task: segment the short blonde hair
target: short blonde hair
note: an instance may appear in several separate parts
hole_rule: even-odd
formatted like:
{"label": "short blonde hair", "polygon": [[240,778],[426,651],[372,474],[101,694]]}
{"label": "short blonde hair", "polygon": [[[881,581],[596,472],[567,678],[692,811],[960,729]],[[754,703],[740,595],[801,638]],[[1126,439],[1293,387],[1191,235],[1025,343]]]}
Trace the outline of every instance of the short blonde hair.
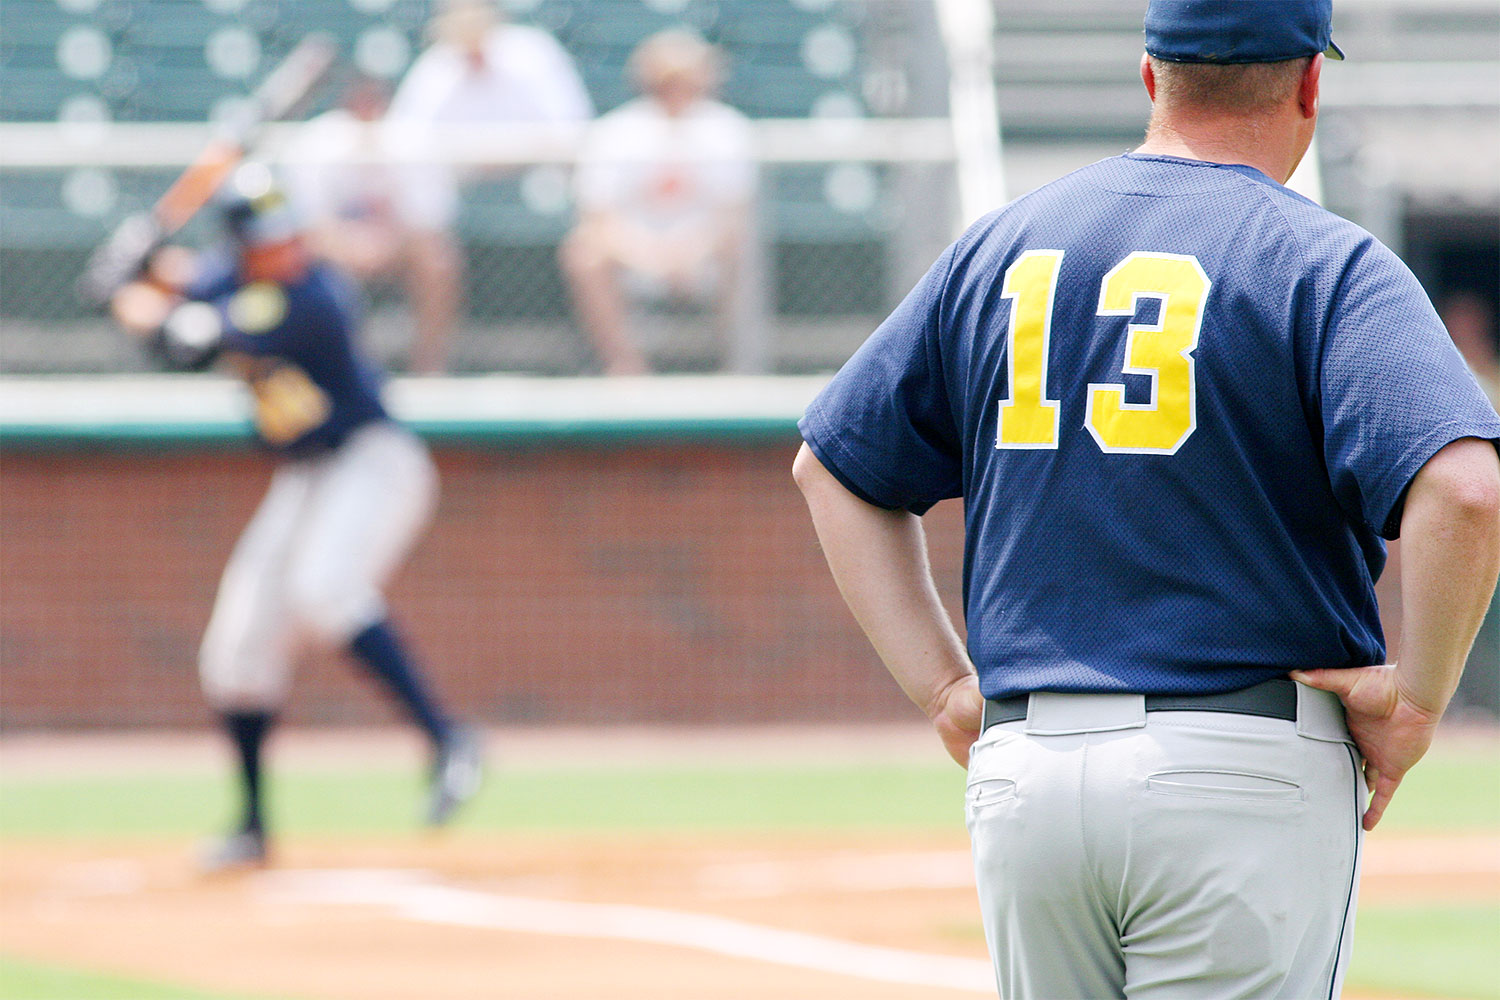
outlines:
{"label": "short blonde hair", "polygon": [[501,13],[492,0],[446,0],[428,24],[428,33],[431,41],[448,44],[458,48],[478,47],[492,28],[501,22]]}
{"label": "short blonde hair", "polygon": [[721,70],[721,60],[719,50],[694,31],[686,28],[671,28],[653,34],[640,43],[631,54],[628,66],[629,75],[639,90],[649,93],[674,76],[687,76],[695,80],[705,92],[718,86]]}
{"label": "short blonde hair", "polygon": [[1166,109],[1183,108],[1217,113],[1254,114],[1266,112],[1294,96],[1311,57],[1305,57],[1275,62],[1232,64],[1186,63],[1162,60],[1152,56],[1150,60],[1156,86],[1155,103]]}

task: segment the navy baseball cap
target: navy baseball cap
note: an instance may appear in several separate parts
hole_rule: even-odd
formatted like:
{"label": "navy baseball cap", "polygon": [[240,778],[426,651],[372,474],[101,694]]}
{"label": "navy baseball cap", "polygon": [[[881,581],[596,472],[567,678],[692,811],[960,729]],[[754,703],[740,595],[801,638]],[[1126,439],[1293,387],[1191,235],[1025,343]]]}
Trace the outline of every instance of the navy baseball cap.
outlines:
{"label": "navy baseball cap", "polygon": [[1331,40],[1332,0],[1149,0],[1144,23],[1146,52],[1155,58],[1173,62],[1235,64],[1283,61],[1322,53],[1329,59],[1343,60],[1344,54]]}

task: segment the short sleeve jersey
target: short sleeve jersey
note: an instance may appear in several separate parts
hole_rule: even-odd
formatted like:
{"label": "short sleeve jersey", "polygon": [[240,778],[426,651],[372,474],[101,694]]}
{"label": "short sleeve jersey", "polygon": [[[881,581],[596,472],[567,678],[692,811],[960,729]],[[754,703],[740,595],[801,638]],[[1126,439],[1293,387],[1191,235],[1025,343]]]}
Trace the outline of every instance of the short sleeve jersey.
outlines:
{"label": "short sleeve jersey", "polygon": [[1085,167],[980,220],[952,247],[810,405],[799,427],[818,459],[853,493],[878,506],[921,513],[940,499],[963,497],[965,508],[964,598],[969,651],[987,697],[1041,690],[1167,693],[1231,691],[1300,667],[1347,667],[1383,662],[1384,649],[1374,590],[1410,479],[1435,452],[1458,437],[1500,437],[1500,420],[1466,368],[1414,275],[1374,237],[1249,168],[1133,153]]}
{"label": "short sleeve jersey", "polygon": [[314,265],[301,280],[283,285],[264,282],[242,283],[233,267],[223,263],[206,269],[187,296],[216,306],[224,328],[220,350],[243,359],[238,366],[252,391],[257,436],[269,449],[294,458],[317,453],[339,446],[353,430],[369,422],[389,418],[380,398],[381,375],[355,348],[356,293],[349,283],[327,265]]}

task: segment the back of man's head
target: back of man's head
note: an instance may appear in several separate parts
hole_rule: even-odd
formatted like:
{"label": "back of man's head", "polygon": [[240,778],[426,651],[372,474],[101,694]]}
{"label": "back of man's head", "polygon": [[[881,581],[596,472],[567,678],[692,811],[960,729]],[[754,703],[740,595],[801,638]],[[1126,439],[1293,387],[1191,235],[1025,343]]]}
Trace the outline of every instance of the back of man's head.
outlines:
{"label": "back of man's head", "polygon": [[1202,113],[1248,115],[1266,112],[1292,98],[1311,58],[1318,53],[1337,60],[1344,57],[1331,38],[1332,0],[1150,0],[1144,22],[1145,46],[1156,81],[1155,100],[1162,111],[1190,110]]}
{"label": "back of man's head", "polygon": [[1162,114],[1184,111],[1217,115],[1256,116],[1273,110],[1294,97],[1311,56],[1278,62],[1231,64],[1196,63],[1175,63],[1151,56],[1151,64],[1156,83],[1155,105]]}

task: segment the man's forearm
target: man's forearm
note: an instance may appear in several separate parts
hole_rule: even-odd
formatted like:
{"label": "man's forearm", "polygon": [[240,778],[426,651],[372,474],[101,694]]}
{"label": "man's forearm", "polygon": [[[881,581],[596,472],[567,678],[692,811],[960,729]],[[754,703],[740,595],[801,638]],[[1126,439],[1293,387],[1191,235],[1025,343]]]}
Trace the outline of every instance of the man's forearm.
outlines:
{"label": "man's forearm", "polygon": [[1294,679],[1338,694],[1345,707],[1349,730],[1364,758],[1364,771],[1373,795],[1363,818],[1364,830],[1375,828],[1407,771],[1424,756],[1460,677],[1468,651],[1492,594],[1500,561],[1500,465],[1493,444],[1468,437],[1447,445],[1428,461],[1413,479],[1402,516],[1403,637],[1397,664],[1293,672]]}
{"label": "man's forearm", "polygon": [[1397,684],[1404,698],[1425,711],[1441,714],[1455,690],[1466,658],[1491,598],[1500,564],[1500,518],[1496,512],[1496,493],[1500,479],[1494,445],[1475,439],[1464,439],[1447,446],[1424,467],[1412,484],[1402,518],[1402,637],[1397,666]]}
{"label": "man's forearm", "polygon": [[961,640],[939,598],[930,572],[921,520],[908,512],[883,510],[864,502],[844,488],[804,445],[793,471],[807,501],[817,533],[837,585],[862,629],[904,692],[933,719],[941,710],[945,694],[951,687],[972,677],[973,671]]}

